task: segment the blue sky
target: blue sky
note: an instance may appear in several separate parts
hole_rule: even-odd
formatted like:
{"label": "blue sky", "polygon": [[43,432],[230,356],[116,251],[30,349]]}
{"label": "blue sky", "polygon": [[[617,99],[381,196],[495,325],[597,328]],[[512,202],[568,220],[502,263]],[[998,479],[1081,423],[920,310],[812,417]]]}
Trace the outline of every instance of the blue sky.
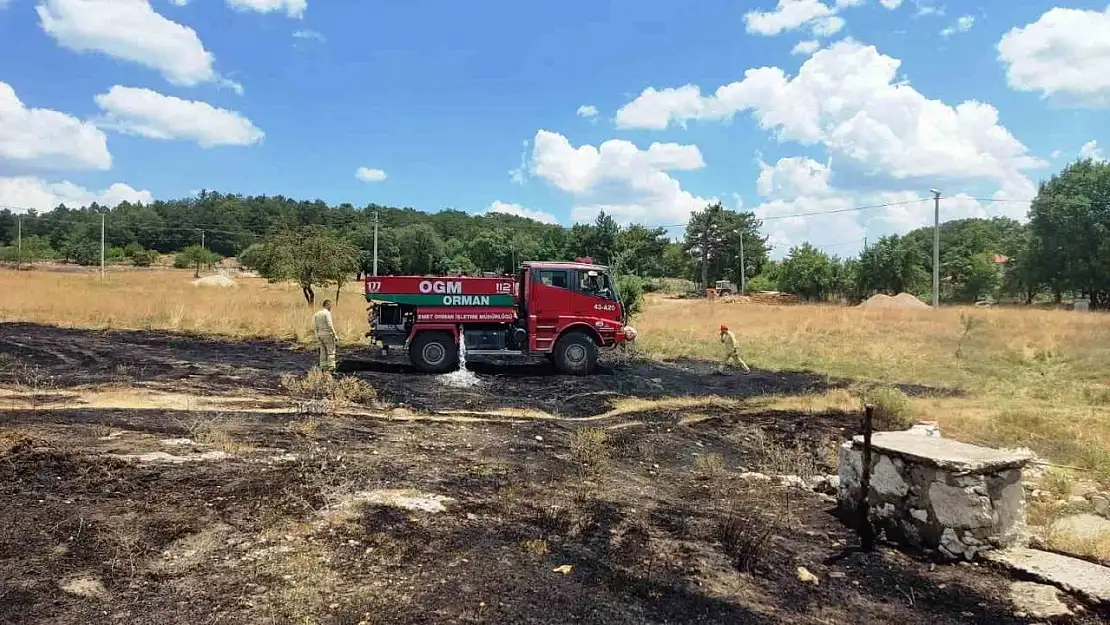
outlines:
{"label": "blue sky", "polygon": [[[435,209],[505,210],[572,224],[607,209],[621,220],[673,225],[710,199],[756,211],[779,250],[808,239],[838,254],[854,253],[866,238],[926,224],[931,206],[910,201],[941,188],[946,217],[1023,214],[1038,182],[1081,153],[1101,158],[1110,93],[1110,15],[1104,2],[929,2],[909,0],[698,0],[566,0],[557,3],[408,1],[226,0],[0,0],[0,205],[43,208],[54,203],[181,197],[199,189]],[[891,208],[838,212],[851,207],[886,203]]]}

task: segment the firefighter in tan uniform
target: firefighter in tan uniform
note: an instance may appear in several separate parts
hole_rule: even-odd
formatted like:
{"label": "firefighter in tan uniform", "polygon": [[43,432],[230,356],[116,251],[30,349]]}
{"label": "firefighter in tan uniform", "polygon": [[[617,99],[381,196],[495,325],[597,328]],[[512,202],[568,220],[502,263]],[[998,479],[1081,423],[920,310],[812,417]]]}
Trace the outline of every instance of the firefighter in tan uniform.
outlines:
{"label": "firefighter in tan uniform", "polygon": [[750,373],[750,369],[739,354],[736,338],[733,332],[729,331],[727,325],[720,325],[720,341],[725,345],[725,354],[716,371],[720,374],[724,374],[726,367],[730,367],[734,364],[738,365],[743,369],[746,374]]}
{"label": "firefighter in tan uniform", "polygon": [[331,312],[332,304],[330,300],[325,300],[322,305],[322,309],[315,313],[313,318],[315,332],[319,342],[319,368],[324,371],[334,371],[336,367],[336,350],[337,336],[334,326]]}

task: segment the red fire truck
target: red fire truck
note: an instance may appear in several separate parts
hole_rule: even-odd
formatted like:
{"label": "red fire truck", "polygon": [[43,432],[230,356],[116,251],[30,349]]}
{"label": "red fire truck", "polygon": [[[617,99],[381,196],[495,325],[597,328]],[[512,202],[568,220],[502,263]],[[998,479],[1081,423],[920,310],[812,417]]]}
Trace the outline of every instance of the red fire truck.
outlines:
{"label": "red fire truck", "polygon": [[457,368],[460,347],[467,355],[504,356],[546,355],[561,372],[577,375],[590,374],[596,367],[599,349],[613,347],[635,338],[635,330],[629,327],[609,270],[585,258],[572,262],[525,262],[516,276],[493,277],[413,276],[372,276],[365,279],[366,300],[372,304],[368,336],[385,349],[407,348],[411,363],[423,372],[440,373]]}

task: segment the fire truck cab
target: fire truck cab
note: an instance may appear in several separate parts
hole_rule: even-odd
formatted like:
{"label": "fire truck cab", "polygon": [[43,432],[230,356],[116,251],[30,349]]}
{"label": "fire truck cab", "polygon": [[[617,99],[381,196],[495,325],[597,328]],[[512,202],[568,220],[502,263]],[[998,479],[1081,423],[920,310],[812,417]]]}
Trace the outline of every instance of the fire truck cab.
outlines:
{"label": "fire truck cab", "polygon": [[516,276],[491,277],[427,276],[367,276],[365,283],[366,300],[371,303],[369,338],[386,349],[405,348],[413,365],[422,372],[441,373],[457,368],[460,348],[468,355],[509,357],[543,354],[562,372],[575,375],[587,375],[595,370],[599,352],[635,339],[635,330],[628,325],[609,268],[594,264],[588,258],[572,262],[525,262]]}

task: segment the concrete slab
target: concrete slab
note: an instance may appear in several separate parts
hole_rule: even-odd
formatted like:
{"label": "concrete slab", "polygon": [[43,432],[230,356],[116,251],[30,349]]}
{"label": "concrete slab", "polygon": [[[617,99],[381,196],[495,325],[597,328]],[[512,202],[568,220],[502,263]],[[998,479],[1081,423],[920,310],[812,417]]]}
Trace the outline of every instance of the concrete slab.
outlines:
{"label": "concrete slab", "polygon": [[1110,568],[1054,553],[1025,548],[1012,548],[1004,550],[986,552],[980,555],[987,560],[1032,577],[1042,582],[1051,584],[1076,595],[1093,604],[1110,607]]}
{"label": "concrete slab", "polygon": [[1059,591],[1056,587],[1032,582],[1019,582],[1012,583],[1010,590],[1010,598],[1016,609],[1016,615],[1036,619],[1048,619],[1072,615],[1072,611],[1060,600]]}
{"label": "concrete slab", "polygon": [[[1034,458],[1030,451],[1014,450],[999,450],[972,445],[949,439],[924,436],[904,431],[902,432],[875,432],[872,437],[872,447],[880,453],[886,455],[898,456],[915,463],[936,467],[957,474],[969,474],[1000,471],[1005,469],[1021,467]],[[854,439],[855,448],[862,447],[863,437],[858,435]]]}

